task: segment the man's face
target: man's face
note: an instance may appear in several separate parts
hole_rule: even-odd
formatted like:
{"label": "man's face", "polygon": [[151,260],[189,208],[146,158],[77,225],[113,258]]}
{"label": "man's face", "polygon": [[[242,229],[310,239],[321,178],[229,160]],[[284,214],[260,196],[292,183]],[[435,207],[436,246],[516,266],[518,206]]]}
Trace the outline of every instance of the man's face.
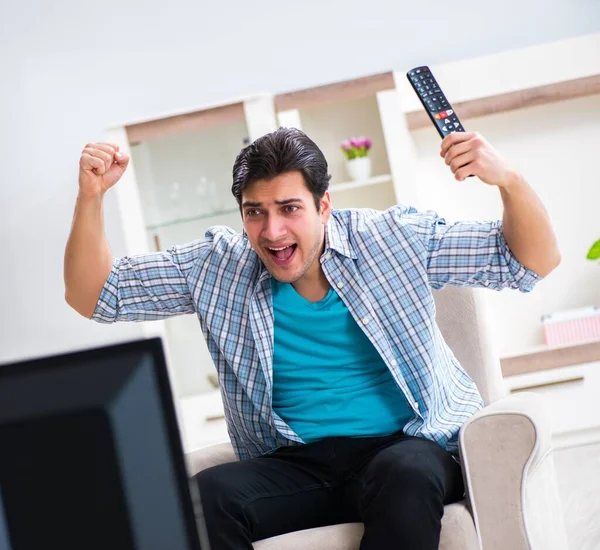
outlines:
{"label": "man's face", "polygon": [[321,212],[317,211],[313,196],[308,189],[301,173],[296,171],[279,175],[269,180],[258,180],[244,190],[242,194],[242,214],[244,227],[251,244],[273,277],[282,282],[295,283],[307,274],[311,275],[317,273],[320,268],[319,259],[324,243],[324,227],[330,216],[331,210],[329,194],[327,191],[321,200]]}

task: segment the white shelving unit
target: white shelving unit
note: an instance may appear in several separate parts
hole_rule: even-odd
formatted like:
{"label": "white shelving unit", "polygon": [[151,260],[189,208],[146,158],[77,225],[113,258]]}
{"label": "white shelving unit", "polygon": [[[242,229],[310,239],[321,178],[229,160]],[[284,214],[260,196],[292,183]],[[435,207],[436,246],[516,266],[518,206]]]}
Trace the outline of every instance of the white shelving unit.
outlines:
{"label": "white shelving unit", "polygon": [[[390,77],[379,81],[376,86],[368,90],[358,87],[340,99],[338,90],[326,87],[316,94],[311,90],[297,91],[291,99],[283,102],[293,105],[297,103],[297,107],[278,110],[278,121],[281,126],[290,126],[303,130],[321,148],[328,162],[331,175],[330,190],[334,208],[357,208],[362,207],[385,209],[401,201],[415,203],[410,161],[404,164],[395,161],[399,151],[403,151],[399,128],[406,127],[406,119],[401,108],[400,96],[393,87],[394,82],[390,72]],[[340,148],[342,141],[356,136],[365,136],[372,140],[372,147],[369,153],[372,165],[372,176],[364,181],[348,181],[345,156]],[[409,154],[415,152],[405,148]]]}

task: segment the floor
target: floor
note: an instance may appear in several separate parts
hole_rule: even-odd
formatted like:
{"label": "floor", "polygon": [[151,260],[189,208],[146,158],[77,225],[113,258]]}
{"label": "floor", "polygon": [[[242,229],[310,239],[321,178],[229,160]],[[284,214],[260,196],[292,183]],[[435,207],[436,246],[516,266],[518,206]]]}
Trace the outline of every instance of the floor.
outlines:
{"label": "floor", "polygon": [[560,493],[562,498],[562,505],[565,518],[570,550],[600,550],[600,442],[596,444],[555,450],[554,454]]}

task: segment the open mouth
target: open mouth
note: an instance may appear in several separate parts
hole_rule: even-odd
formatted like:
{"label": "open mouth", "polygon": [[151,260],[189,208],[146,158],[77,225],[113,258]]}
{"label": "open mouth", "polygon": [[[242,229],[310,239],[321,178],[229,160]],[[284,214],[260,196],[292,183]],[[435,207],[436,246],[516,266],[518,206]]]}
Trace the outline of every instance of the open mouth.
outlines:
{"label": "open mouth", "polygon": [[292,244],[281,247],[266,247],[274,261],[279,265],[286,265],[292,261],[298,244]]}

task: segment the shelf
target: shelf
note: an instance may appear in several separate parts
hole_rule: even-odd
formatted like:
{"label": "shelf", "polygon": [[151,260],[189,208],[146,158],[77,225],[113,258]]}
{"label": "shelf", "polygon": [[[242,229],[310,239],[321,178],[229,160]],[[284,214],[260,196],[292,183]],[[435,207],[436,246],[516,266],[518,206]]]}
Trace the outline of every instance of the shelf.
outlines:
{"label": "shelf", "polygon": [[329,189],[330,192],[341,191],[365,187],[367,186],[376,185],[383,183],[387,183],[392,181],[392,177],[389,173],[384,175],[381,175],[372,177],[364,181],[347,182],[338,184],[331,185]]}
{"label": "shelf", "polygon": [[327,84],[322,86],[278,94],[274,97],[275,107],[278,112],[311,107],[346,101],[351,101],[374,95],[381,91],[395,88],[393,71]]}
{"label": "shelf", "polygon": [[503,376],[509,376],[534,372],[598,361],[600,358],[600,341],[585,343],[553,348],[546,347],[533,351],[519,355],[501,358],[501,364]]}
{"label": "shelf", "polygon": [[216,217],[240,212],[239,208],[236,208],[213,212],[196,216],[171,220],[164,222],[156,224],[147,225],[146,228],[148,230],[154,230],[166,227],[184,223],[193,222]]}
{"label": "shelf", "polygon": [[[150,224],[146,226],[146,230],[156,230],[162,228],[185,223],[199,221],[224,215],[239,213],[239,208],[235,208],[223,210],[195,216],[175,219],[155,224]],[[360,188],[391,182],[392,178],[390,174],[385,174],[372,177],[364,181],[348,182],[332,185],[329,189],[330,192],[350,190]]]}

